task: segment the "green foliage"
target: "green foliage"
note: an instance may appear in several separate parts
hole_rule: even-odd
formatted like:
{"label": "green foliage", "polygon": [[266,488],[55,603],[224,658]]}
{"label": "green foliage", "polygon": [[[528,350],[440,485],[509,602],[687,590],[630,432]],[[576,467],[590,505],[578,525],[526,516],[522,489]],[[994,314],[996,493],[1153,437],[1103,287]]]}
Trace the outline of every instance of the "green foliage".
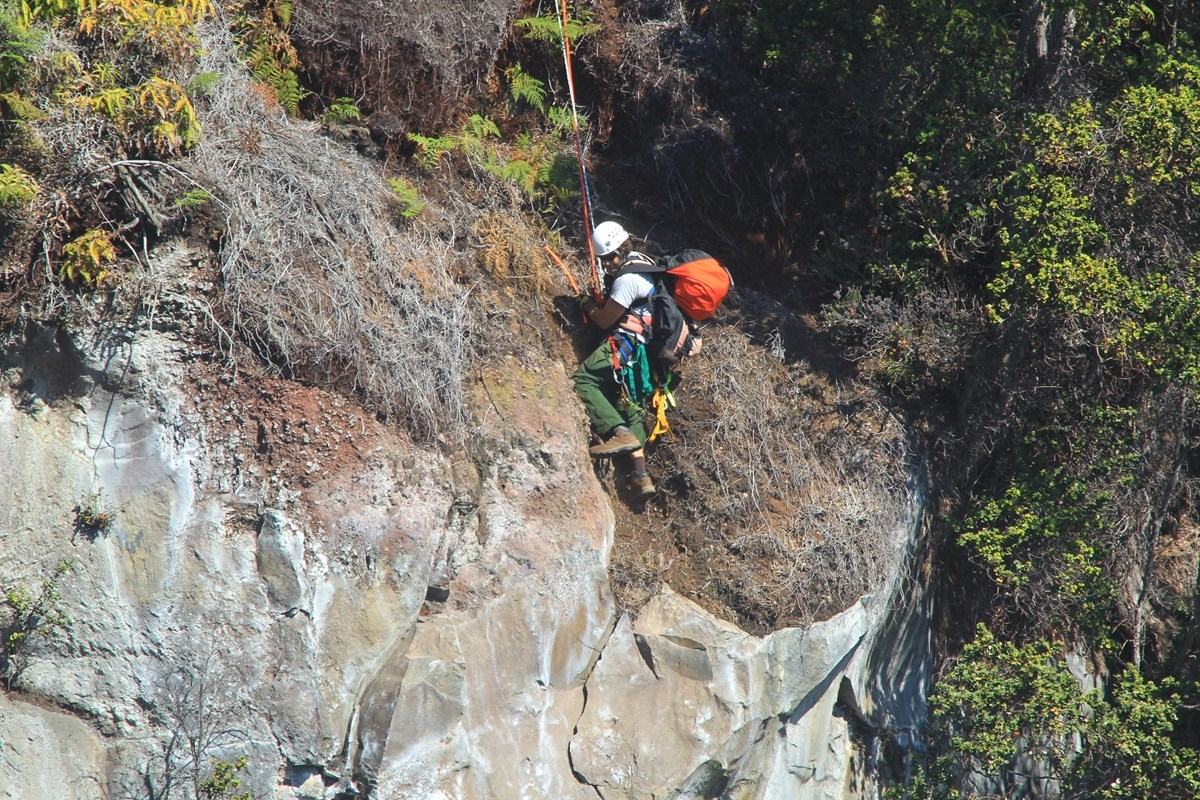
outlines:
{"label": "green foliage", "polygon": [[410,219],[417,217],[426,206],[427,202],[421,199],[418,188],[412,185],[402,178],[389,178],[388,182],[392,189],[394,195],[400,204],[400,213],[403,218]]}
{"label": "green foliage", "polygon": [[220,83],[222,79],[220,72],[208,71],[196,73],[186,86],[188,95],[211,94]]}
{"label": "green foliage", "polygon": [[62,281],[68,283],[77,283],[87,286],[97,288],[112,276],[107,267],[117,258],[112,233],[101,229],[91,229],[64,246],[64,256],[59,275]]}
{"label": "green foliage", "polygon": [[[974,640],[967,644],[930,697],[930,753],[910,785],[887,792],[892,799],[948,800],[967,797],[964,781],[987,777],[1005,789],[1001,794],[1011,797],[1028,778],[1059,779],[1063,800],[1132,800],[1151,797],[1178,800],[1195,797],[1200,789],[1200,762],[1194,749],[1178,743],[1180,696],[1170,678],[1157,685],[1132,669],[1114,678],[1107,697],[1083,691],[1061,661],[1058,647],[1044,639],[1021,645],[998,640],[986,626],[978,626]],[[1018,755],[1037,770],[1034,776],[1016,768]]]}
{"label": "green foliage", "polygon": [[361,112],[355,99],[350,97],[341,97],[331,103],[329,109],[321,118],[324,123],[344,123],[357,121],[361,119]]}
{"label": "green foliage", "polygon": [[1064,571],[1057,575],[1061,590],[1068,596],[1083,596],[1092,588],[1102,573],[1095,563],[1096,549],[1087,536],[1105,528],[1102,512],[1107,496],[1093,496],[1084,483],[1070,479],[1060,470],[1045,470],[1015,478],[1001,497],[988,500],[966,522],[959,541],[988,566],[996,580],[1002,585],[1025,586],[1032,580],[1036,561],[1041,564],[1049,548],[1063,550]]}
{"label": "green foliage", "polygon": [[5,11],[0,11],[0,91],[6,92],[16,88],[27,79],[31,71],[31,63],[45,33],[20,23],[18,18]]}
{"label": "green foliage", "polygon": [[952,758],[942,765],[942,776],[959,776],[970,773],[995,775],[1014,761],[1019,748],[1043,762],[1051,775],[1060,776],[1072,749],[1072,738],[1084,725],[1083,694],[1073,677],[1059,664],[1056,646],[1043,640],[1020,646],[998,640],[982,623],[977,629],[975,639],[964,648],[952,670],[940,681],[930,699],[934,727]]}
{"label": "green foliage", "polygon": [[231,27],[237,31],[245,62],[257,80],[271,89],[280,105],[293,116],[298,113],[299,105],[310,93],[301,87],[298,72],[300,59],[286,31],[291,18],[293,4],[277,0],[244,0],[230,4]]}
{"label": "green foliage", "polygon": [[[161,73],[195,54],[195,24],[212,10],[208,0],[183,0],[167,3],[133,0],[100,3],[89,0],[26,0],[16,16],[0,17],[5,33],[0,80],[7,91],[2,96],[11,115],[22,121],[46,119],[54,109],[102,118],[135,148],[135,154],[159,158],[189,149],[199,141],[200,127],[188,93],[180,85]],[[35,64],[36,46],[52,30],[75,45],[59,47]],[[23,130],[36,135],[32,127]]]}
{"label": "green foliage", "polygon": [[1115,608],[1116,582],[1108,568],[1109,553],[1121,536],[1125,511],[1119,502],[1141,479],[1137,473],[1141,456],[1136,441],[1137,412],[1134,408],[1099,405],[1083,400],[1076,405],[1066,404],[1055,410],[1055,419],[1029,433],[1016,456],[1016,465],[1006,487],[999,495],[978,499],[974,510],[959,527],[959,542],[973,559],[985,566],[1003,596],[1025,599],[1017,604],[1027,605],[1028,619],[1052,628],[1079,627],[1096,638],[1095,644],[1107,647],[1105,634]]}
{"label": "green foliage", "polygon": [[106,507],[99,493],[94,493],[74,507],[76,530],[91,536],[107,533],[113,524],[113,515]]}
{"label": "green foliage", "polygon": [[1200,796],[1200,755],[1194,748],[1179,745],[1181,698],[1173,679],[1168,678],[1156,684],[1132,669],[1115,678],[1108,701],[1095,702],[1094,716],[1087,727],[1083,753],[1073,767],[1065,792],[1068,796],[1101,800],[1139,800],[1144,797],[1159,800],[1188,800]]}
{"label": "green foliage", "polygon": [[309,93],[300,86],[298,75],[292,67],[280,62],[275,54],[266,43],[259,43],[248,52],[246,59],[255,78],[273,90],[280,105],[290,114],[294,116],[298,113],[300,103]]}
{"label": "green foliage", "polygon": [[414,133],[408,133],[408,139],[418,146],[416,158],[421,166],[427,169],[431,169],[439,163],[442,156],[456,149],[459,143],[458,137],[453,136],[429,137]]}
{"label": "green foliage", "polygon": [[500,130],[490,118],[476,114],[471,116],[457,134],[429,137],[418,134],[409,134],[409,139],[417,145],[416,161],[427,170],[435,167],[445,155],[456,152],[463,154],[470,163],[480,166],[489,173],[503,180],[511,181],[520,186],[535,203],[559,204],[578,197],[578,162],[574,157],[562,153],[562,143],[552,136],[533,136],[527,133],[508,146],[499,146]]}
{"label": "green foliage", "polygon": [[460,137],[461,145],[469,150],[488,138],[499,137],[500,133],[498,128],[493,121],[485,116],[473,113],[463,127]]}
{"label": "green foliage", "polygon": [[202,189],[192,189],[184,192],[172,200],[172,204],[178,208],[196,208],[206,206],[214,197],[208,192]]}
{"label": "green foliage", "polygon": [[[560,14],[555,10],[550,10],[541,16],[517,19],[514,24],[525,31],[525,38],[557,46],[561,41],[563,26]],[[600,29],[599,25],[591,22],[590,10],[575,8],[575,16],[568,15],[565,31],[572,42],[576,42],[583,38],[596,32]]]}
{"label": "green foliage", "polygon": [[60,608],[59,579],[74,567],[71,561],[60,561],[49,576],[43,577],[35,590],[21,584],[4,588],[0,608],[7,618],[0,626],[0,673],[8,690],[28,665],[37,642],[48,637],[70,624],[70,619]]}
{"label": "green foliage", "polygon": [[408,139],[418,146],[417,159],[419,164],[428,169],[435,167],[444,155],[456,151],[462,151],[470,160],[479,161],[488,155],[487,139],[500,137],[499,131],[494,122],[485,116],[473,113],[458,133],[436,137],[428,137],[410,132]]}
{"label": "green foliage", "polygon": [[23,206],[31,202],[37,195],[40,189],[36,181],[20,166],[8,164],[0,164],[0,208],[10,208]]}
{"label": "green foliage", "polygon": [[241,787],[242,781],[236,774],[246,769],[248,760],[244,755],[233,762],[217,759],[212,759],[212,775],[199,783],[199,796],[205,800],[253,800],[252,794],[248,792],[237,792]]}
{"label": "green foliage", "polygon": [[[561,135],[573,130],[574,124],[573,116],[571,110],[568,106],[550,106],[546,112],[548,121],[550,122],[555,133]],[[586,129],[587,121],[583,115],[579,115],[580,119],[579,122],[581,129]]]}
{"label": "green foliage", "polygon": [[45,119],[47,115],[25,96],[16,90],[0,95],[0,100],[2,100],[7,111],[6,117],[19,122],[34,121]]}
{"label": "green foliage", "polygon": [[510,95],[514,102],[526,102],[541,112],[545,113],[546,86],[544,82],[526,73],[519,63],[505,69],[505,76],[508,81]]}

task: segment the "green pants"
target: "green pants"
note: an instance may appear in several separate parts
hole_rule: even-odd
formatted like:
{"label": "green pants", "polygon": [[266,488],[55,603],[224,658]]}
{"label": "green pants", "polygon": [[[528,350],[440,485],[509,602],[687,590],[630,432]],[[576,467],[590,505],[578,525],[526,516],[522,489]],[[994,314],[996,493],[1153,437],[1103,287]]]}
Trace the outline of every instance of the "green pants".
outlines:
{"label": "green pants", "polygon": [[573,376],[575,389],[587,413],[594,431],[604,439],[615,427],[625,424],[644,445],[647,435],[644,420],[644,412],[641,408],[622,402],[620,388],[613,374],[612,348],[606,338],[580,365]]}

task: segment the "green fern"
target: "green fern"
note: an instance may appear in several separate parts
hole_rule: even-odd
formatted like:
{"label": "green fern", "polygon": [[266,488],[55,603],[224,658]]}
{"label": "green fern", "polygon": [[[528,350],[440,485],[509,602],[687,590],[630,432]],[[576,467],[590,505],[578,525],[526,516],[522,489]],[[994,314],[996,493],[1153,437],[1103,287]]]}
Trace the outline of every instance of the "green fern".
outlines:
{"label": "green fern", "polygon": [[178,208],[194,208],[201,207],[209,203],[213,199],[210,193],[202,189],[191,189],[178,196],[173,199],[172,204]]}
{"label": "green fern", "polygon": [[421,166],[427,169],[431,169],[437,165],[443,155],[455,149],[458,145],[458,139],[452,136],[442,137],[427,137],[419,134],[411,133],[407,136],[417,147],[416,159]]}
{"label": "green fern", "polygon": [[291,65],[293,58],[286,49],[282,50],[265,35],[257,38],[249,47],[246,54],[246,62],[255,78],[260,82],[273,89],[280,104],[290,115],[297,116],[300,102],[310,94],[300,86],[299,77]]}
{"label": "green fern", "polygon": [[[561,40],[562,32],[561,17],[552,10],[540,16],[518,19],[514,24],[526,30],[525,37],[537,41],[557,44]],[[573,42],[600,30],[600,26],[590,22],[591,14],[585,9],[578,9],[579,19],[568,18],[566,28],[567,35]]]}
{"label": "green fern", "polygon": [[[569,107],[563,106],[551,106],[546,113],[547,117],[556,133],[560,135],[572,130],[574,126],[573,116]],[[586,127],[586,117],[579,115],[581,129]]]}
{"label": "green fern", "polygon": [[576,157],[559,154],[543,162],[537,178],[537,183],[542,193],[554,203],[560,205],[578,198],[582,195],[579,184],[579,165]]}
{"label": "green fern", "polygon": [[295,71],[280,64],[275,58],[265,42],[253,48],[247,62],[250,66],[253,74],[257,80],[273,89],[280,104],[290,115],[295,116],[298,112],[299,104],[309,93],[300,86],[298,77]]}
{"label": "green fern", "polygon": [[540,112],[545,113],[546,86],[543,82],[524,71],[519,63],[505,70],[505,76],[509,83],[509,92],[512,99],[517,102],[523,101],[534,107]]}
{"label": "green fern", "polygon": [[399,202],[401,207],[400,213],[403,218],[412,219],[419,215],[428,203],[420,198],[419,190],[402,178],[389,178],[388,182],[392,189],[394,195]]}
{"label": "green fern", "polygon": [[25,170],[18,166],[9,164],[0,164],[0,207],[7,207],[20,206],[30,202],[36,197],[39,191],[39,187],[35,180]]}
{"label": "green fern", "polygon": [[280,73],[281,78],[278,83],[272,85],[277,91],[281,105],[286,109],[292,117],[298,114],[299,104],[309,93],[300,86],[298,74],[293,69],[282,69]]}
{"label": "green fern", "polygon": [[519,158],[515,158],[506,163],[502,163],[497,160],[494,153],[490,153],[488,161],[483,165],[486,171],[503,180],[511,181],[522,187],[527,193],[531,193],[534,188],[537,178],[537,167],[528,161]]}
{"label": "green fern", "polygon": [[494,122],[489,118],[485,116],[477,114],[473,114],[464,125],[463,130],[463,138],[480,142],[489,137],[499,137],[500,133],[498,128]]}
{"label": "green fern", "polygon": [[478,161],[482,154],[490,151],[485,141],[489,138],[499,138],[500,134],[498,127],[490,118],[474,113],[463,126],[458,137],[458,146],[469,158]]}
{"label": "green fern", "polygon": [[341,97],[331,103],[328,111],[321,116],[322,121],[328,123],[349,122],[361,120],[362,115],[355,99],[350,97]]}

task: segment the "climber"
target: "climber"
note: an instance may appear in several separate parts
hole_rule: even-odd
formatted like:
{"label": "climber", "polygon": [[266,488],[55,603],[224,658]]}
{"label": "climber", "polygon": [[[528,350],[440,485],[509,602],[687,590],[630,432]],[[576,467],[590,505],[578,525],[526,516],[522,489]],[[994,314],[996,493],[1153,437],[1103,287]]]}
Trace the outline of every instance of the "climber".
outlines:
{"label": "climber", "polygon": [[[591,297],[581,298],[581,308],[591,323],[610,334],[579,366],[573,377],[576,391],[585,408],[594,431],[601,441],[589,449],[594,458],[628,457],[630,463],[625,485],[631,502],[644,502],[655,495],[656,489],[647,471],[644,447],[647,437],[641,393],[636,384],[649,387],[649,371],[644,346],[651,321],[649,300],[655,289],[655,281],[635,269],[640,266],[655,267],[657,263],[650,257],[633,249],[629,234],[618,222],[606,221],[597,226],[592,235],[592,243],[610,284],[604,300],[598,303]],[[621,379],[621,373],[637,377],[626,382]]]}

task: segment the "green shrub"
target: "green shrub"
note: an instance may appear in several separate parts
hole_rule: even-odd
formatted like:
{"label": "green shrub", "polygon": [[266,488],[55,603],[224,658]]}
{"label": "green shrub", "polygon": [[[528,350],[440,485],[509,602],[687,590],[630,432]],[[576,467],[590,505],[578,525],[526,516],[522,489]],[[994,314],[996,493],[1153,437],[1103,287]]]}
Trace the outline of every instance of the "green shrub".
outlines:
{"label": "green shrub", "polygon": [[99,287],[112,276],[107,267],[117,258],[112,233],[101,229],[94,229],[86,232],[64,246],[64,257],[60,270],[60,280],[69,283],[78,283],[86,286]]}
{"label": "green shrub", "polygon": [[70,619],[60,607],[59,579],[74,567],[71,561],[60,561],[50,575],[42,578],[35,590],[22,585],[9,586],[3,590],[0,607],[6,618],[0,625],[0,676],[4,679],[6,688],[10,689],[28,665],[37,643],[69,625]]}
{"label": "green shrub", "polygon": [[237,773],[245,770],[248,760],[245,756],[241,756],[236,761],[231,762],[220,759],[212,759],[212,771],[211,776],[199,783],[199,796],[205,800],[253,800],[252,794],[248,792],[238,792],[242,782]]}
{"label": "green shrub", "polygon": [[1003,796],[1017,796],[1029,781],[1058,780],[1062,800],[1190,800],[1200,792],[1200,759],[1194,749],[1180,744],[1179,708],[1185,703],[1172,679],[1156,684],[1130,668],[1112,680],[1107,696],[1094,692],[1085,693],[1063,663],[1060,646],[1042,639],[1022,645],[1001,641],[982,623],[930,696],[929,751],[911,783],[885,793],[894,800],[947,800],[972,796],[963,791],[972,780],[987,779],[999,785]]}

